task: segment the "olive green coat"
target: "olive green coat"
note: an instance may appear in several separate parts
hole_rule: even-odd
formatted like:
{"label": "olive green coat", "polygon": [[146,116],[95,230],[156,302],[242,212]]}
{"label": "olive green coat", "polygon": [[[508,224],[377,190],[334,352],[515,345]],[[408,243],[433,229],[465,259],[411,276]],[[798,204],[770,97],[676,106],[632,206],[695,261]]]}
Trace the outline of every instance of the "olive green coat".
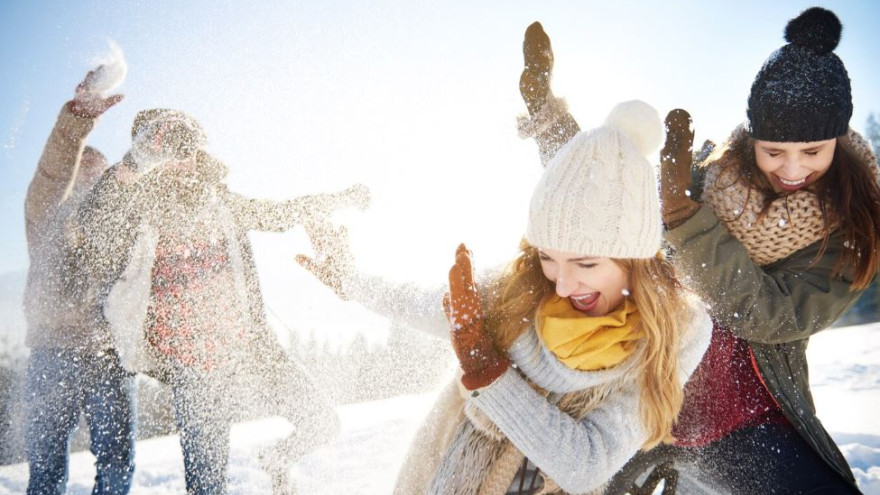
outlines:
{"label": "olive green coat", "polygon": [[674,265],[687,284],[711,306],[711,315],[720,323],[749,344],[763,380],[787,418],[798,432],[831,467],[855,486],[855,480],[847,462],[817,417],[810,389],[806,351],[810,336],[827,328],[854,304],[862,292],[850,290],[851,280],[846,273],[836,276],[832,275],[835,263],[844,248],[840,230],[830,236],[826,252],[817,261],[821,240],[781,260],[762,268],[752,261],[744,246],[726,230],[710,206],[704,205],[694,216],[681,225],[666,232],[665,238],[674,252]]}

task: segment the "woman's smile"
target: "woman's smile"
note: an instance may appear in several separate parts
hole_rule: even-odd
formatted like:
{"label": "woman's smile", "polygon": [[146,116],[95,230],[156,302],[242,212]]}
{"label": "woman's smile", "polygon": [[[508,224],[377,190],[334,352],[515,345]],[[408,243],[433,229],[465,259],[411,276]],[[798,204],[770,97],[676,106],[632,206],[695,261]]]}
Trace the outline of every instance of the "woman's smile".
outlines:
{"label": "woman's smile", "polygon": [[600,295],[599,291],[586,294],[569,296],[572,306],[576,309],[583,312],[588,312],[594,309],[597,305],[599,300]]}
{"label": "woman's smile", "polygon": [[778,187],[785,191],[790,192],[799,190],[809,185],[811,177],[816,174],[812,173],[798,180],[792,180],[786,179],[774,174],[773,177]]}

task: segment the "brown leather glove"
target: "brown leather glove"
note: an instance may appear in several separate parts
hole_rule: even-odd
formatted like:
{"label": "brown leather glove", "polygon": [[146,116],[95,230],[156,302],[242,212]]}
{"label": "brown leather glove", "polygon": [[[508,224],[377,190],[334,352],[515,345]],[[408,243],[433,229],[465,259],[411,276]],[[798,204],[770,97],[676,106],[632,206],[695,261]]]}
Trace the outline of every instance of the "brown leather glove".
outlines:
{"label": "brown leather glove", "polygon": [[520,80],[520,91],[529,113],[530,119],[520,118],[519,128],[522,137],[535,137],[539,148],[542,162],[545,166],[561,147],[571,139],[580,129],[574,118],[570,114],[563,100],[554,96],[550,87],[554,59],[550,40],[539,22],[533,22],[526,30],[523,43],[524,68]]}
{"label": "brown leather glove", "polygon": [[444,299],[444,308],[451,327],[451,341],[463,371],[462,385],[470,391],[487,386],[493,382],[505,372],[509,365],[509,360],[495,348],[494,342],[484,331],[484,319],[480,297],[475,284],[471,256],[463,243],[456,250],[456,260],[449,273],[449,290]]}
{"label": "brown leather glove", "polygon": [[530,115],[534,115],[541,108],[550,92],[550,81],[554,60],[550,40],[539,22],[533,22],[526,30],[523,43],[524,68],[520,80],[520,90]]}
{"label": "brown leather glove", "polygon": [[692,199],[690,195],[692,164],[692,149],[694,133],[691,127],[691,116],[683,109],[674,109],[668,113],[665,121],[666,131],[666,141],[664,146],[661,150],[661,169],[660,173],[661,203],[661,210],[663,221],[668,229],[677,227],[693,216],[700,209],[700,204]]}

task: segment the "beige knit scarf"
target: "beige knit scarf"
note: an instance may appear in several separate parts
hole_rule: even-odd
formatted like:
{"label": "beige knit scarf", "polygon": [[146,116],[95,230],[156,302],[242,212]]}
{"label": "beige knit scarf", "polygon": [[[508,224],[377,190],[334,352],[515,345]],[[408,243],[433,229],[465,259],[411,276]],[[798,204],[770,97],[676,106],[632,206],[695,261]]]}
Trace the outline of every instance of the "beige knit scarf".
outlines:
{"label": "beige knit scarf", "polygon": [[[445,457],[434,476],[433,486],[427,491],[431,493],[440,493],[454,495],[505,495],[525,457],[490,419],[476,407],[469,403],[465,407],[465,419],[457,428]],[[622,379],[602,386],[563,395],[557,403],[560,410],[580,421],[594,408],[619,391],[623,384]],[[544,485],[538,494],[566,495],[555,482],[542,472]],[[605,490],[603,486],[589,493],[599,495]],[[547,394],[533,385],[540,393]]]}
{"label": "beige knit scarf", "polygon": [[[741,171],[740,163],[734,157],[723,157],[708,165],[704,185],[703,200],[712,205],[716,214],[730,233],[743,244],[753,261],[764,267],[822,239],[827,225],[827,231],[832,233],[839,225],[839,220],[830,212],[822,213],[818,198],[813,191],[804,189],[773,200],[765,212],[765,196],[750,185]],[[876,178],[877,172],[876,162],[868,144],[857,132],[850,130],[848,136],[855,151],[865,162],[871,164]],[[731,134],[730,143],[747,138],[746,129],[742,125]]]}

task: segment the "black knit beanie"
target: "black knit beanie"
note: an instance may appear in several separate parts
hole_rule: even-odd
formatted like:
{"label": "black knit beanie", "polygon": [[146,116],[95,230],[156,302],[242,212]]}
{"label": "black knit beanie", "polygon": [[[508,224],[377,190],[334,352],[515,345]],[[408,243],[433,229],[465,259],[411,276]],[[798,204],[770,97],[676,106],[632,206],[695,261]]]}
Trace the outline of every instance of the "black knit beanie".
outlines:
{"label": "black knit beanie", "polygon": [[814,6],[787,23],[784,37],[789,43],[776,51],[767,59],[752,84],[747,110],[749,134],[756,139],[775,142],[811,142],[831,139],[846,134],[853,109],[850,82],[844,63],[833,53],[840,39],[842,26],[834,12]]}

